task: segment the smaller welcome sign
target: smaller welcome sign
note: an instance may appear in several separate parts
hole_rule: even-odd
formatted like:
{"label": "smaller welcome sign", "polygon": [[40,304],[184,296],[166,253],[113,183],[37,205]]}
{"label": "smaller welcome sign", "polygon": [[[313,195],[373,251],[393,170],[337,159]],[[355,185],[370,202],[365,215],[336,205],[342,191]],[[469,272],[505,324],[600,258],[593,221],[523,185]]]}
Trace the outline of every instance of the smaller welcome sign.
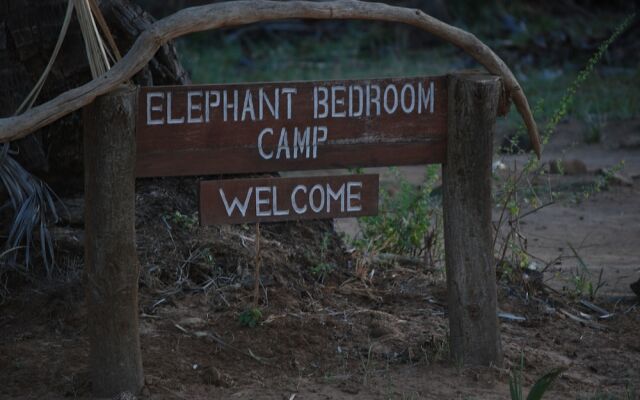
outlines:
{"label": "smaller welcome sign", "polygon": [[378,175],[370,174],[348,175],[294,178],[267,178],[202,181],[200,185],[200,221],[202,225],[238,223],[265,222],[292,220],[354,217],[377,214],[379,181]]}

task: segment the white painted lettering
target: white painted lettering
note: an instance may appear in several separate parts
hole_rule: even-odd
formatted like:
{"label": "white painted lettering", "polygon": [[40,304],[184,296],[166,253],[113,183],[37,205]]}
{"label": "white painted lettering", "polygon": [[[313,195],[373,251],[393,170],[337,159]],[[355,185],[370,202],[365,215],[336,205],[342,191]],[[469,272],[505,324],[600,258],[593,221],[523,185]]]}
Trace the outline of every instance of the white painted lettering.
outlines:
{"label": "white painted lettering", "polygon": [[326,210],[328,214],[331,210],[331,200],[340,201],[340,211],[343,212],[345,211],[345,184],[343,183],[337,192],[334,192],[329,184],[326,185],[327,198],[326,205]]}
{"label": "white painted lettering", "polygon": [[233,90],[233,101],[231,104],[228,100],[228,93],[225,89],[223,92],[223,121],[228,121],[228,110],[233,110],[233,121],[238,121],[238,90]]}
{"label": "white painted lettering", "polygon": [[[364,92],[361,86],[349,86],[349,117],[359,117],[363,115],[364,109]],[[358,104],[358,108],[356,112],[354,109],[354,92],[357,92]]]}
{"label": "white painted lettering", "polygon": [[302,133],[299,128],[295,126],[294,131],[294,136],[293,147],[294,145],[293,154],[293,158],[296,159],[298,158],[298,153],[302,156],[304,153],[306,158],[309,158],[310,154],[310,128],[306,127]]}
{"label": "white painted lettering", "polygon": [[[367,101],[366,100],[367,105],[366,114],[367,116],[376,115],[380,116],[381,110],[381,103],[380,99],[381,95],[381,89],[379,85],[375,84],[373,85],[367,85],[367,89],[366,93]],[[376,111],[372,115],[371,108],[372,103],[376,105]],[[375,95],[372,96],[372,90],[375,91]]]}
{"label": "white painted lettering", "polygon": [[284,126],[281,131],[280,136],[278,143],[277,151],[276,155],[276,159],[280,159],[281,157],[281,152],[284,151],[285,153],[286,159],[290,159],[290,151],[288,143],[288,137],[287,139],[288,134],[286,129]]}
{"label": "white painted lettering", "polygon": [[264,159],[268,159],[266,160],[273,158],[273,151],[272,151],[268,153],[264,151],[263,140],[265,135],[273,135],[274,133],[272,128],[264,128],[260,133],[258,137],[258,149],[260,156]]}
{"label": "white painted lettering", "polygon": [[259,88],[259,119],[262,120],[264,119],[264,111],[265,107],[270,111],[272,116],[277,120],[279,119],[279,88],[275,88],[274,93],[274,99],[272,103],[268,97],[263,88]]}
{"label": "white painted lettering", "polygon": [[241,203],[239,199],[234,197],[230,206],[227,200],[226,196],[222,188],[220,188],[219,193],[223,201],[225,208],[227,212],[227,216],[232,216],[234,209],[238,209],[243,218],[246,214],[247,208],[254,188],[249,188],[244,203]]}
{"label": "white painted lettering", "polygon": [[289,121],[292,117],[292,96],[293,94],[297,94],[297,89],[295,88],[284,88],[283,87],[282,92],[287,98],[287,118]]}
{"label": "white painted lettering", "polygon": [[152,112],[161,112],[162,114],[163,108],[162,103],[157,105],[152,105],[152,99],[157,98],[165,100],[164,99],[165,96],[163,92],[147,92],[147,125],[164,125],[165,122],[164,118],[154,119],[152,117]]}
{"label": "white painted lettering", "polygon": [[241,121],[245,121],[246,119],[247,114],[249,114],[250,118],[251,121],[255,121],[255,114],[252,96],[250,89],[246,89],[243,109],[241,117]]}
{"label": "white painted lettering", "polygon": [[326,126],[320,126],[318,127],[314,126],[313,133],[313,153],[312,158],[316,159],[317,157],[318,144],[321,142],[326,142],[328,134],[328,130]]}
{"label": "white painted lettering", "polygon": [[[405,84],[402,89],[400,97],[401,103],[401,107],[403,111],[408,114],[414,111],[415,105],[415,90],[412,84]],[[406,101],[407,97],[406,95],[408,91],[410,103],[408,105]]]}
{"label": "white painted lettering", "polygon": [[271,216],[271,209],[262,210],[262,205],[269,205],[269,197],[263,198],[262,195],[264,193],[270,193],[271,187],[259,186],[255,188],[255,200],[256,216],[262,217]]}
{"label": "white painted lettering", "polygon": [[337,110],[338,106],[344,107],[345,103],[344,94],[346,90],[345,86],[341,85],[331,86],[331,95],[332,99],[331,104],[331,117],[337,118],[346,117],[346,111],[342,110],[341,112]]}
{"label": "white painted lettering", "polygon": [[[202,102],[194,103],[193,99],[197,97],[201,99],[203,95],[203,91],[189,91],[187,97],[187,123],[203,123],[202,108]],[[194,118],[193,111],[198,111],[199,116],[195,117]]]}
{"label": "white painted lettering", "polygon": [[[220,106],[220,102],[221,96],[219,91],[207,91],[205,94],[205,121],[210,123],[211,119],[212,110]],[[214,100],[212,102],[212,96]]]}
{"label": "white painted lettering", "polygon": [[[384,107],[385,111],[389,114],[393,114],[396,110],[398,106],[398,92],[396,86],[393,84],[389,84],[386,88],[384,92]],[[393,93],[393,101],[392,106],[389,105],[389,93]]]}
{"label": "white painted lettering", "polygon": [[418,107],[418,114],[422,113],[423,110],[432,113],[434,112],[434,93],[435,91],[434,86],[434,82],[430,82],[428,91],[426,93],[421,81],[419,84]]}
{"label": "white painted lettering", "polygon": [[[347,212],[357,212],[362,210],[362,205],[360,201],[361,199],[361,191],[353,192],[353,188],[362,188],[362,182],[347,182]],[[357,200],[359,204],[354,204],[352,201]]]}
{"label": "white painted lettering", "polygon": [[[320,86],[322,87],[314,87],[314,119],[319,119],[328,117],[329,112],[329,108],[328,103],[329,92],[326,87]],[[321,113],[319,110],[321,105],[323,107],[323,111]],[[320,91],[323,95],[322,100],[319,96]]]}
{"label": "white painted lettering", "polygon": [[[311,208],[315,213],[319,213],[324,208],[325,200],[325,194],[322,185],[316,183],[311,189],[309,193],[309,204]],[[320,193],[320,200],[319,204],[315,202],[314,193]]]}
{"label": "white painted lettering", "polygon": [[282,216],[289,215],[289,209],[279,210],[278,208],[277,187],[273,185],[272,192],[273,216]]}
{"label": "white painted lettering", "polygon": [[307,191],[307,190],[306,186],[302,185],[298,185],[292,190],[291,197],[291,203],[295,213],[299,215],[302,214],[306,213],[307,209],[306,203],[303,207],[299,207],[297,202],[296,199],[296,194],[300,191],[304,192],[306,195]]}

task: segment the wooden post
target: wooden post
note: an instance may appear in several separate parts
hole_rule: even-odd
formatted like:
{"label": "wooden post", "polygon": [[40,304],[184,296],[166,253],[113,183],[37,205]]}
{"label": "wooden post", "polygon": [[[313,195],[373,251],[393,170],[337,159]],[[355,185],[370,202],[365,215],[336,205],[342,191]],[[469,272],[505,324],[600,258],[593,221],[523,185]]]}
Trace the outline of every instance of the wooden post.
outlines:
{"label": "wooden post", "polygon": [[502,355],[497,314],[496,274],[493,255],[491,222],[492,208],[491,188],[492,180],[493,133],[502,86],[500,79],[495,76],[480,74],[457,74],[449,76],[447,158],[443,168],[443,202],[446,268],[450,333],[450,350],[453,361],[466,365],[502,365]]}
{"label": "wooden post", "polygon": [[123,86],[110,93],[98,98],[84,110],[85,222],[86,237],[85,254],[85,289],[88,311],[88,330],[90,346],[90,373],[93,394],[97,397],[107,397],[128,391],[137,395],[144,383],[141,357],[138,324],[138,276],[139,266],[135,245],[135,181],[134,172],[136,153],[135,128],[136,102],[136,88]]}

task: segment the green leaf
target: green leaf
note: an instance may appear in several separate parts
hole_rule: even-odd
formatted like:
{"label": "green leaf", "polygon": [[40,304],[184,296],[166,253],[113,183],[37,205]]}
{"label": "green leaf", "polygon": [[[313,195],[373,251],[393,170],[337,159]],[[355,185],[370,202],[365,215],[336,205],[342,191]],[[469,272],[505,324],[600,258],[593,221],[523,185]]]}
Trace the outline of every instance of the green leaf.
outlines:
{"label": "green leaf", "polygon": [[522,391],[522,386],[520,380],[517,375],[512,375],[509,380],[509,386],[510,390],[511,400],[523,400]]}
{"label": "green leaf", "polygon": [[239,317],[239,321],[241,325],[251,328],[255,328],[259,323],[262,317],[262,314],[259,308],[254,307],[244,311]]}
{"label": "green leaf", "polygon": [[561,373],[565,371],[565,368],[558,368],[549,372],[536,381],[536,382],[531,389],[527,397],[527,400],[540,400],[543,396],[546,391],[560,375]]}

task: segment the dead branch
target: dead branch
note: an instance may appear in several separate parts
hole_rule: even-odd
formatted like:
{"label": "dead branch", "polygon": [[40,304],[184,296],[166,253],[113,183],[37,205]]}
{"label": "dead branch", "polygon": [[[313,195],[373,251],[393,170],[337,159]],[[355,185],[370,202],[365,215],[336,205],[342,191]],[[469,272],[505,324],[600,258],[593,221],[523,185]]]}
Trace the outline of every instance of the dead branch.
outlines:
{"label": "dead branch", "polygon": [[507,92],[524,120],[535,152],[540,157],[540,147],[537,127],[524,93],[514,75],[502,60],[486,45],[470,33],[447,24],[426,14],[419,10],[353,0],[322,2],[298,1],[285,2],[273,1],[238,1],[212,4],[184,9],[155,23],[140,35],[128,53],[105,74],[77,88],[68,91],[47,102],[19,115],[0,119],[0,143],[21,138],[92,102],[96,97],[109,92],[121,83],[126,81],[145,66],[161,46],[171,40],[190,33],[249,24],[264,21],[304,18],[311,19],[358,19],[396,22],[415,26],[459,47],[473,57],[490,72],[502,78]]}

